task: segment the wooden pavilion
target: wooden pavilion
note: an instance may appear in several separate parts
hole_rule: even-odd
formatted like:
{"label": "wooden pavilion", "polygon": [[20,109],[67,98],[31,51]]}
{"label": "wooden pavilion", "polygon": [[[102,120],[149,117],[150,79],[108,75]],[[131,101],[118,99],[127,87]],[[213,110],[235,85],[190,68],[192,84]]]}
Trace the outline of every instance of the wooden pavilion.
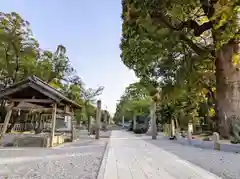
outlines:
{"label": "wooden pavilion", "polygon": [[[74,113],[74,109],[81,109],[80,105],[64,96],[61,92],[47,84],[47,83],[35,76],[31,76],[27,78],[27,79],[4,89],[0,93],[0,99],[7,100],[6,107],[7,111],[4,122],[3,127],[0,134],[0,140],[3,138],[6,132],[13,111],[20,113],[21,111],[28,112],[34,112],[49,115],[51,116],[51,126],[50,145],[52,148],[55,134],[56,122],[56,116],[59,115],[70,118],[71,124],[73,119]],[[71,125],[71,131],[73,131],[73,125]]]}

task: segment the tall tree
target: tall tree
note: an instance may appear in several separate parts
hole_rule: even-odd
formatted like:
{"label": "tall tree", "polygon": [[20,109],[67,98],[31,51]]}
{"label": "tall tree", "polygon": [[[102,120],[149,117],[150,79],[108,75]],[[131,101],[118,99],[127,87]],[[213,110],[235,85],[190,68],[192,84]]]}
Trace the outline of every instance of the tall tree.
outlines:
{"label": "tall tree", "polygon": [[[1,57],[0,64],[0,82],[6,86],[14,83],[20,80],[24,77],[24,71],[28,67],[29,71],[36,61],[38,53],[38,43],[33,36],[28,22],[21,18],[20,14],[14,13],[2,13],[1,11],[0,16],[0,59]],[[26,68],[22,68],[23,66],[27,66]]]}
{"label": "tall tree", "polygon": [[[229,136],[229,129],[231,125],[231,116],[240,116],[238,108],[240,101],[235,99],[239,94],[238,86],[240,73],[239,70],[240,65],[239,60],[239,55],[240,51],[239,44],[239,35],[240,23],[239,19],[240,5],[238,0],[233,0],[229,1],[223,0],[200,0],[196,1],[186,0],[181,1],[167,0],[163,2],[156,0],[148,0],[144,1],[138,0],[122,0],[123,12],[122,16],[123,20],[123,36],[121,45],[122,51],[122,60],[129,68],[133,69],[139,77],[143,77],[151,79],[158,80],[164,75],[172,74],[176,77],[176,70],[171,70],[172,64],[176,64],[175,69],[183,68],[186,73],[191,67],[197,63],[204,64],[209,63],[214,67],[216,78],[216,106],[219,123],[222,127],[220,131],[223,136]],[[184,60],[189,63],[176,63]],[[209,68],[205,66],[203,70]],[[173,80],[174,86],[176,81]],[[229,120],[229,123],[224,122]],[[186,66],[182,65],[189,64]]]}

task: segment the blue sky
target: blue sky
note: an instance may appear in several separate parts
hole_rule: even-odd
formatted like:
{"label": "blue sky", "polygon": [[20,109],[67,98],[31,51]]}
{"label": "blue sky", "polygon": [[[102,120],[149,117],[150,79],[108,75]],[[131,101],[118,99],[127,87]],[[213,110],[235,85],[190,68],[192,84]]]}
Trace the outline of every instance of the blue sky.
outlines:
{"label": "blue sky", "polygon": [[67,52],[72,64],[84,81],[88,87],[94,88],[103,85],[105,88],[103,94],[98,98],[102,100],[103,108],[107,107],[111,112],[115,112],[115,105],[124,91],[125,87],[136,80],[134,73],[126,68],[121,61],[119,45],[121,36],[121,0],[72,0],[70,1],[62,0],[1,0],[0,11],[5,12],[18,12],[24,19],[29,21],[35,36],[39,42],[42,49],[46,49],[55,50],[58,44],[62,44],[67,48]]}

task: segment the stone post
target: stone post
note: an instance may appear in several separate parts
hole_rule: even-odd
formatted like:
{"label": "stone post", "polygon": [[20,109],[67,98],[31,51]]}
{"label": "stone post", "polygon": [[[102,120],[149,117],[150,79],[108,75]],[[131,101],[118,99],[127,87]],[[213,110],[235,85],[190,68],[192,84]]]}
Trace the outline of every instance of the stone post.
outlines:
{"label": "stone post", "polygon": [[188,133],[191,133],[192,135],[193,131],[193,124],[192,123],[188,123]]}
{"label": "stone post", "polygon": [[96,132],[95,139],[99,139],[100,137],[100,127],[101,113],[101,101],[99,100],[98,99],[97,104],[96,119]]}
{"label": "stone post", "polygon": [[133,131],[136,130],[137,124],[136,117],[137,119],[136,112],[134,110],[133,119]]}
{"label": "stone post", "polygon": [[125,122],[124,120],[124,116],[122,116],[122,128],[126,127],[124,126]]}
{"label": "stone post", "polygon": [[153,100],[151,108],[151,124],[152,128],[151,126],[152,130],[152,139],[157,139],[157,133],[156,118],[156,102]]}
{"label": "stone post", "polygon": [[175,126],[174,119],[171,119],[171,137],[174,137],[175,135]]}
{"label": "stone post", "polygon": [[216,150],[220,150],[220,145],[219,140],[220,138],[218,133],[216,132],[213,133],[213,137],[214,149]]}
{"label": "stone post", "polygon": [[188,129],[187,136],[189,144],[191,144],[192,136],[193,128],[192,123],[189,123],[188,125]]}

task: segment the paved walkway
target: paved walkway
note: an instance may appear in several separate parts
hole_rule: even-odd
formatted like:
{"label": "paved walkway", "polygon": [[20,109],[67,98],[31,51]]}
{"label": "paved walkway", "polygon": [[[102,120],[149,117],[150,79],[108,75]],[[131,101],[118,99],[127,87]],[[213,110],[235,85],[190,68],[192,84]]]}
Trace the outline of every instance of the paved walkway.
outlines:
{"label": "paved walkway", "polygon": [[219,177],[193,164],[181,159],[175,155],[164,150],[137,137],[130,133],[122,131],[113,131],[109,142],[107,154],[102,165],[106,166],[100,169],[100,173],[98,179],[220,179]]}

